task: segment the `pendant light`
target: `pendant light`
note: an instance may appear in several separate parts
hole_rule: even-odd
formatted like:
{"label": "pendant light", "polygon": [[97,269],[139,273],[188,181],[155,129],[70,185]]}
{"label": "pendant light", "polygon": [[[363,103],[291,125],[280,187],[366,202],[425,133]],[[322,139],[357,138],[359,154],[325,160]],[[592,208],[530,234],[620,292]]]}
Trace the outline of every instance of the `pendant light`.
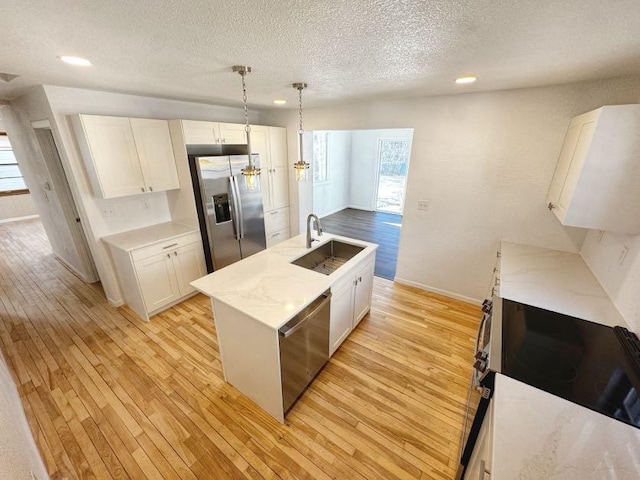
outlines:
{"label": "pendant light", "polygon": [[255,190],[260,188],[260,177],[261,170],[253,164],[250,136],[250,131],[251,129],[249,123],[245,77],[247,73],[251,73],[251,67],[247,66],[233,66],[232,71],[240,74],[242,80],[243,96],[245,119],[245,128],[247,144],[247,149],[249,162],[247,166],[240,171],[244,177],[246,186],[248,190]]}
{"label": "pendant light", "polygon": [[310,164],[304,161],[303,152],[303,136],[304,132],[303,125],[302,96],[302,90],[307,87],[307,84],[303,82],[293,83],[293,88],[297,89],[299,93],[299,159],[294,165],[296,176],[296,180],[299,182],[308,180],[308,172]]}

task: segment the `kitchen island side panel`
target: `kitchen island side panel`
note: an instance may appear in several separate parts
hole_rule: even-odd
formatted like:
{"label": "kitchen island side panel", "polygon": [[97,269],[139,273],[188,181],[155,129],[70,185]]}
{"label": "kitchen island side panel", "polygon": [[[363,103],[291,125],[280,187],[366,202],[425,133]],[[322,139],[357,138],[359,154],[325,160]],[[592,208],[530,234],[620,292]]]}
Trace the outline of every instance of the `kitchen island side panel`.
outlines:
{"label": "kitchen island side panel", "polygon": [[220,301],[212,299],[213,316],[218,339],[218,343],[225,380],[247,396],[263,409],[279,421],[284,422],[279,350],[278,331],[265,325],[260,322]]}

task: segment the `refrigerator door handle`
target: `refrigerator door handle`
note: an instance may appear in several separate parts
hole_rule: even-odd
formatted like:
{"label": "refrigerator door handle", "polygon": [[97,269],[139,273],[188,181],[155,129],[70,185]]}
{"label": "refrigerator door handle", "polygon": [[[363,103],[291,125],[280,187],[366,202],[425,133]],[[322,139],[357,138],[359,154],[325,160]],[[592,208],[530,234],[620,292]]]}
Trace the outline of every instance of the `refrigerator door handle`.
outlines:
{"label": "refrigerator door handle", "polygon": [[232,181],[234,185],[234,204],[237,205],[238,219],[238,223],[239,239],[243,239],[245,234],[244,229],[244,218],[242,208],[241,198],[238,185],[236,176],[232,176]]}
{"label": "refrigerator door handle", "polygon": [[229,188],[231,196],[232,212],[231,218],[231,222],[233,227],[234,235],[236,240],[241,240],[240,226],[240,219],[239,206],[237,200],[238,197],[236,193],[235,180],[234,176],[229,176]]}

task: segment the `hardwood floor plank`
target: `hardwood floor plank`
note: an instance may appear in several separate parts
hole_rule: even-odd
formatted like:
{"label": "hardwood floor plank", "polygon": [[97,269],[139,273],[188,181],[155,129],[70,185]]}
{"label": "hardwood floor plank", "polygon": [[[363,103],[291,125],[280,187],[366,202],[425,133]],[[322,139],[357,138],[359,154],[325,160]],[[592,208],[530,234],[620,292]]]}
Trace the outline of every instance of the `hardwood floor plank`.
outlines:
{"label": "hardwood floor plank", "polygon": [[0,225],[0,345],[24,405],[26,415],[51,478],[156,478],[193,480],[203,478],[308,479],[448,479],[455,474],[479,308],[375,277],[372,310],[335,354],[288,415],[283,426],[224,381],[209,299],[200,294],[153,317],[150,323],[143,322],[127,307],[112,308],[99,285],[85,285],[55,258],[37,219]]}

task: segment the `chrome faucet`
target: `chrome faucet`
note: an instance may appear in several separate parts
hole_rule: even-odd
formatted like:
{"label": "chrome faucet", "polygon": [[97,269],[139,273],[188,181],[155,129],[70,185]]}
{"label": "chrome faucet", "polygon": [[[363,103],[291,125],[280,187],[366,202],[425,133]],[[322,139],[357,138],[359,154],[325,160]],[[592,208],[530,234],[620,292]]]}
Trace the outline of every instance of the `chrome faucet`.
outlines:
{"label": "chrome faucet", "polygon": [[312,219],[315,220],[315,226],[318,236],[322,236],[323,230],[319,219],[316,214],[310,213],[307,218],[306,241],[306,247],[311,248],[313,241],[319,241],[312,237],[310,223]]}

